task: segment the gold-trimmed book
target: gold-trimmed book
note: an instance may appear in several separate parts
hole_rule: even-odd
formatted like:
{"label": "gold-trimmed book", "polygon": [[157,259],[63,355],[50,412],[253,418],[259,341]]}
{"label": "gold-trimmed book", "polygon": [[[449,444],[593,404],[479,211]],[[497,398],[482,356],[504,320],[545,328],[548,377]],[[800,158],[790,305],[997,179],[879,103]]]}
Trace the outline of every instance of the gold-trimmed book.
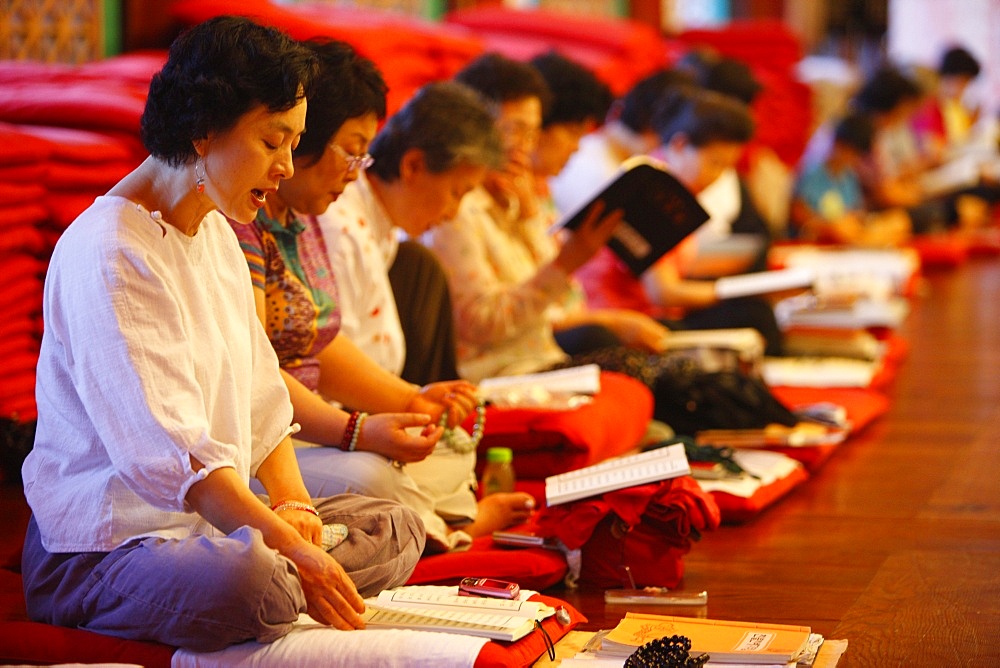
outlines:
{"label": "gold-trimmed book", "polygon": [[712,663],[735,663],[755,665],[784,664],[794,661],[807,649],[812,631],[809,626],[730,621],[628,612],[623,620],[602,639],[600,653],[627,656],[637,648],[654,639],[676,635],[685,636],[691,640],[690,655],[708,654]]}

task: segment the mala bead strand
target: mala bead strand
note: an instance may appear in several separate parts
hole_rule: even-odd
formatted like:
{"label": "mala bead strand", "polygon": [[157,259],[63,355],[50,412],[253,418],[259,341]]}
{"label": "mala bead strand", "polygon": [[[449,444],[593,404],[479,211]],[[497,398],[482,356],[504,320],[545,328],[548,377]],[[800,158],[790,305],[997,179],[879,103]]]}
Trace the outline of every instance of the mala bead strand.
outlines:
{"label": "mala bead strand", "polygon": [[478,446],[484,435],[486,414],[485,401],[481,399],[477,401],[476,410],[476,416],[474,425],[469,439],[460,438],[456,435],[455,430],[447,428],[447,423],[449,415],[448,409],[444,411],[440,419],[438,424],[446,429],[441,439],[455,451],[463,453],[475,450]]}

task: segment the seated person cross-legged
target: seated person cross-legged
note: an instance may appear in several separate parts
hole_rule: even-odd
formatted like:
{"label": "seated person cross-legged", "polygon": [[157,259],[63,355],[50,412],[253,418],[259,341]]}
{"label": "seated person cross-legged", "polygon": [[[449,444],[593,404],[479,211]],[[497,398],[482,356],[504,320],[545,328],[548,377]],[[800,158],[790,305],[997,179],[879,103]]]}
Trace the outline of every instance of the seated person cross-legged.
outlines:
{"label": "seated person cross-legged", "polygon": [[[235,227],[251,269],[259,314],[278,356],[301,430],[298,438],[324,447],[298,447],[295,452],[305,481],[312,494],[354,492],[398,501],[420,513],[427,532],[427,551],[435,552],[466,547],[474,537],[522,520],[530,510],[524,494],[491,500],[480,514],[474,492],[475,449],[469,438],[460,438],[458,424],[476,408],[475,386],[459,379],[417,387],[382,368],[339,331],[341,310],[335,278],[316,216],[324,212],[372,159],[364,154],[385,111],[385,84],[374,65],[345,44],[334,42],[305,42],[320,60],[320,70],[305,120],[309,130],[294,152],[295,173],[270,194],[252,226]],[[350,414],[331,404],[332,400],[355,410]]]}
{"label": "seated person cross-legged", "polygon": [[[269,643],[290,634],[301,613],[338,630],[363,628],[364,597],[403,583],[410,576],[425,543],[419,516],[396,502],[345,495],[312,501],[300,476],[292,450],[292,407],[273,351],[257,321],[248,272],[235,237],[221,213],[244,224],[251,222],[273,185],[292,172],[292,148],[303,132],[315,57],[280,32],[241,18],[219,17],[193,27],[174,42],[163,69],[153,77],[141,122],[142,141],[152,155],[72,222],[57,244],[47,274],[44,311],[46,323],[37,370],[38,420],[34,446],[23,465],[24,492],[33,513],[24,543],[22,570],[27,612],[31,620],[205,652],[249,641]],[[348,530],[342,543],[323,549],[324,526]],[[261,483],[272,509],[250,491],[251,476]]]}

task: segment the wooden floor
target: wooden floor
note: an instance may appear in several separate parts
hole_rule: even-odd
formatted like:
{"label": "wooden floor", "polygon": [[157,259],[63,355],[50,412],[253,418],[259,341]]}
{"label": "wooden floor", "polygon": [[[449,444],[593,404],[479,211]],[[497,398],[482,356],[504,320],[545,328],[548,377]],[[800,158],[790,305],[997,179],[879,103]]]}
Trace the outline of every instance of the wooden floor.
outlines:
{"label": "wooden floor", "polygon": [[[956,270],[928,276],[926,295],[917,301],[904,331],[912,350],[894,386],[892,411],[861,435],[846,443],[812,479],[749,524],[726,527],[706,535],[687,557],[684,589],[709,591],[709,605],[701,613],[708,617],[806,624],[830,639],[848,639],[849,646],[840,667],[1000,667],[1000,398],[1000,259],[973,260]],[[604,607],[602,593],[554,590],[588,615],[587,631],[614,626],[624,613],[621,607]],[[0,534],[22,531],[27,514],[11,508],[20,488],[4,484],[0,498]],[[672,614],[695,614],[692,608],[649,610]]]}
{"label": "wooden floor", "polygon": [[[828,638],[850,641],[840,667],[1000,667],[1000,303],[1000,260],[976,258],[958,269],[929,275],[924,296],[917,300],[904,330],[912,351],[891,391],[893,403],[890,413],[860,435],[845,443],[813,478],[751,522],[708,533],[686,558],[686,573],[682,589],[709,592],[709,605],[699,614],[714,618],[806,624]],[[601,593],[558,592],[589,616],[588,630],[612,627],[625,612],[619,607],[605,607]],[[662,614],[695,614],[692,608],[661,609]]]}

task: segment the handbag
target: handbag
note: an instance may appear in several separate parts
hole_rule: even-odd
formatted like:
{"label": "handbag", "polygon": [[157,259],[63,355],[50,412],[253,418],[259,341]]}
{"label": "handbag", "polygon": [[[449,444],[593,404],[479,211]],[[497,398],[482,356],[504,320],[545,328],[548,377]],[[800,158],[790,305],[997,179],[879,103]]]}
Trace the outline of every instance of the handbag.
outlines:
{"label": "handbag", "polygon": [[665,422],[679,435],[694,436],[698,431],[710,429],[760,429],[772,424],[792,426],[800,422],[793,412],[772,394],[770,390],[759,378],[736,371],[727,370],[707,372],[690,365],[677,365],[669,373],[661,373],[657,380],[656,395],[656,417]]}
{"label": "handbag", "polygon": [[570,570],[566,577],[567,586],[583,585],[599,588],[656,586],[675,587],[683,577],[683,557],[703,532],[717,528],[720,521],[719,508],[689,475],[648,484],[635,486],[570,503],[545,508],[535,517],[537,535],[558,538],[566,552]]}

